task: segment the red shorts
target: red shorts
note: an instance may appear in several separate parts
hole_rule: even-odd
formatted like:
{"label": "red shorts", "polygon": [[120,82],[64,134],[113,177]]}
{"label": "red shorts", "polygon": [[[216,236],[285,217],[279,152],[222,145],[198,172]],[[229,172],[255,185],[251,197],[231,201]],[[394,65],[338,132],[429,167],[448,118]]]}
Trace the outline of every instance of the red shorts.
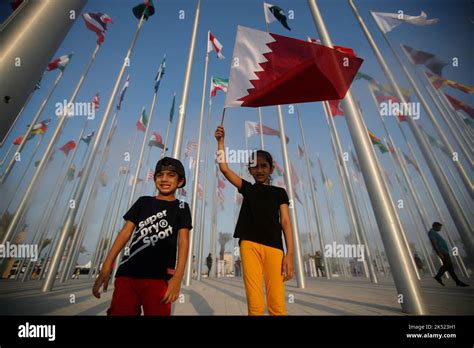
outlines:
{"label": "red shorts", "polygon": [[143,315],[154,315],[169,316],[171,313],[171,303],[167,304],[161,304],[160,302],[164,296],[167,290],[167,281],[159,279],[140,279],[125,277],[116,277],[115,284],[111,305],[107,311],[107,315],[112,316],[141,316],[141,306],[143,306]]}

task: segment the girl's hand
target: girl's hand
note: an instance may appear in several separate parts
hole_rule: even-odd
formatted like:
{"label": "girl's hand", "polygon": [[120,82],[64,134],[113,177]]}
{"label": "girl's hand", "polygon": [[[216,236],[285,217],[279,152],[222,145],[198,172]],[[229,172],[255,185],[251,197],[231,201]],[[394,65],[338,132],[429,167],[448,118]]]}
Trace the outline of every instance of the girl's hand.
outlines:
{"label": "girl's hand", "polygon": [[284,281],[286,281],[292,279],[294,274],[294,267],[293,256],[288,254],[284,256],[282,264],[282,274],[284,277]]}
{"label": "girl's hand", "polygon": [[109,271],[105,272],[101,271],[95,281],[92,292],[93,294],[96,298],[100,298],[100,293],[99,291],[101,286],[103,285],[103,291],[106,292],[108,287],[110,277],[110,273]]}
{"label": "girl's hand", "polygon": [[222,126],[218,126],[215,132],[215,137],[218,143],[224,141],[225,135],[224,127]]}
{"label": "girl's hand", "polygon": [[181,284],[181,278],[178,278],[173,276],[173,277],[169,279],[168,283],[168,287],[166,292],[162,300],[161,301],[162,304],[168,304],[176,301],[179,296]]}

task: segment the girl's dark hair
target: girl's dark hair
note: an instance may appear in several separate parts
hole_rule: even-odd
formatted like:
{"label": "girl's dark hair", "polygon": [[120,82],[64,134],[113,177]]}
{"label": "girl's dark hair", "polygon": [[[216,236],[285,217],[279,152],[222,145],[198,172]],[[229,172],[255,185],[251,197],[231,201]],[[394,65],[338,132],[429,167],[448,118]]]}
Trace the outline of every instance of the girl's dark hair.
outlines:
{"label": "girl's dark hair", "polygon": [[[271,169],[272,168],[274,167],[274,162],[272,156],[269,152],[262,150],[257,150],[255,155],[254,160],[260,155],[264,157],[267,162],[269,163]],[[252,162],[250,162],[249,161],[248,168],[250,172]],[[272,179],[270,174],[269,178],[270,184],[272,183]]]}

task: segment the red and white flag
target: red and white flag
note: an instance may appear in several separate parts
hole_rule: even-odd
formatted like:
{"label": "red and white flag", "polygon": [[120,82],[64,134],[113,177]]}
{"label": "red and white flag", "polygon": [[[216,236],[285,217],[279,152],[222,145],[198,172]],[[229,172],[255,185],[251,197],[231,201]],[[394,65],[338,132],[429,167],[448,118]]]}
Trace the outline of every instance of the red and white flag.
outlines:
{"label": "red and white flag", "polygon": [[223,46],[222,45],[213,35],[209,30],[208,35],[208,47],[207,51],[208,53],[212,51],[214,49],[219,59],[223,59],[225,58],[222,54],[222,50]]}
{"label": "red and white flag", "polygon": [[57,69],[61,69],[59,70],[64,71],[65,68],[69,62],[73,54],[67,54],[69,55],[64,55],[51,61],[49,64],[48,62],[47,71],[51,71]]}
{"label": "red and white flag", "polygon": [[93,106],[95,110],[98,110],[100,106],[100,97],[98,92],[93,98],[92,101]]}
{"label": "red and white flag", "polygon": [[107,23],[113,23],[111,17],[106,14],[100,13],[83,13],[82,16],[84,20],[86,27],[97,34],[97,44],[100,45],[104,42],[104,34],[108,28],[107,27]]}
{"label": "red and white flag", "polygon": [[346,54],[334,49],[304,41],[244,27],[238,26],[233,56],[239,60],[239,65],[232,65],[228,90],[224,107],[252,107],[343,99],[363,61],[361,58]]}

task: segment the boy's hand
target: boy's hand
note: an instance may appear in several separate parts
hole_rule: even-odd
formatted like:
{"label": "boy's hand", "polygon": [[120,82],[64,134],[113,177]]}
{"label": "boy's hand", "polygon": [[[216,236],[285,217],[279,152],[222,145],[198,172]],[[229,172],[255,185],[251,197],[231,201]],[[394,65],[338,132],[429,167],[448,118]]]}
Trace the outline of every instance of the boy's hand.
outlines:
{"label": "boy's hand", "polygon": [[292,279],[294,274],[294,269],[293,256],[288,254],[284,256],[282,264],[282,275],[284,275],[284,281],[286,281]]}
{"label": "boy's hand", "polygon": [[100,298],[100,293],[99,291],[101,286],[103,285],[103,291],[106,292],[108,287],[110,277],[110,273],[109,271],[105,272],[101,271],[95,281],[92,292],[93,294],[96,298]]}
{"label": "boy's hand", "polygon": [[173,276],[173,277],[169,279],[168,283],[168,287],[166,292],[162,300],[161,301],[162,304],[168,304],[176,301],[179,296],[181,284],[181,278]]}
{"label": "boy's hand", "polygon": [[218,126],[215,132],[215,137],[218,143],[219,142],[223,142],[225,137],[225,133],[224,128],[223,126]]}

